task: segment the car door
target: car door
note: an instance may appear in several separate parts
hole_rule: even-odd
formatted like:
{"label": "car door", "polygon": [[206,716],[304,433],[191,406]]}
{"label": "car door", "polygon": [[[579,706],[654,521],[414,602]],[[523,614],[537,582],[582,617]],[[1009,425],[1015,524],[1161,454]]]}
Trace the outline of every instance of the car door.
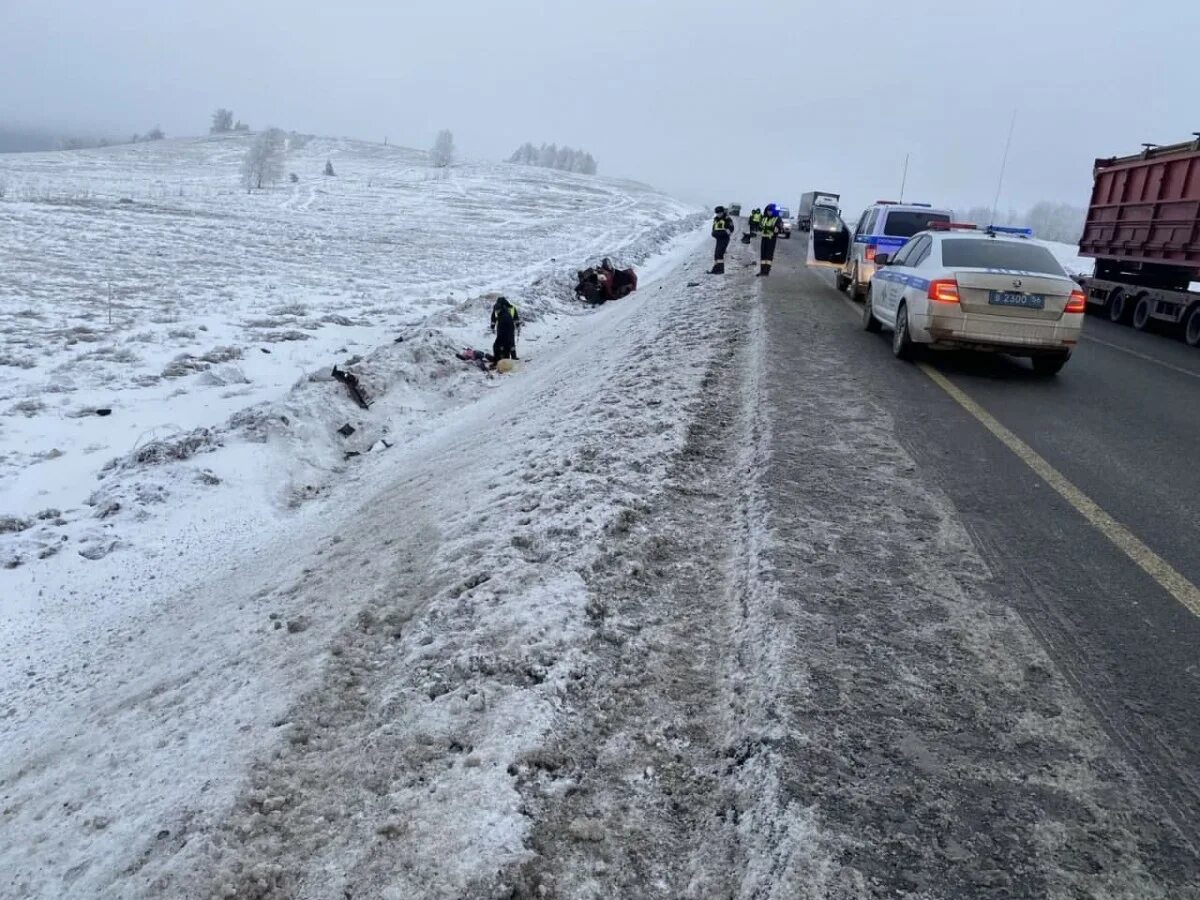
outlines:
{"label": "car door", "polygon": [[857,222],[851,229],[850,240],[842,272],[849,273],[853,263],[855,252],[855,239],[858,234],[862,232],[870,211],[864,211]]}
{"label": "car door", "polygon": [[834,211],[826,207],[814,207],[810,219],[811,234],[810,241],[813,259],[816,263],[827,264],[835,264],[839,267],[846,261],[849,236],[844,224]]}
{"label": "car door", "polygon": [[918,251],[922,238],[914,237],[905,243],[897,252],[893,261],[876,274],[874,283],[879,285],[884,289],[879,292],[881,301],[876,308],[882,312],[881,318],[888,323],[894,322],[895,313],[906,286],[905,273],[915,252]]}
{"label": "car door", "polygon": [[925,291],[927,286],[923,284],[920,274],[919,268],[930,255],[933,242],[928,234],[915,236],[906,246],[908,253],[905,262],[904,280],[895,296],[893,306],[893,317],[898,309],[901,299],[921,294]]}
{"label": "car door", "polygon": [[[929,277],[924,265],[930,257],[933,246],[933,240],[927,234],[914,239],[917,243],[907,261],[907,274],[905,289],[902,295],[908,297],[910,312],[917,310],[924,310],[928,305],[924,298],[928,288]],[[896,306],[898,310],[899,300],[898,297]]]}
{"label": "car door", "polygon": [[847,264],[847,272],[852,271],[862,263],[867,245],[866,241],[869,237],[873,223],[877,217],[877,210],[869,209],[861,216],[851,247],[851,251],[848,255]]}

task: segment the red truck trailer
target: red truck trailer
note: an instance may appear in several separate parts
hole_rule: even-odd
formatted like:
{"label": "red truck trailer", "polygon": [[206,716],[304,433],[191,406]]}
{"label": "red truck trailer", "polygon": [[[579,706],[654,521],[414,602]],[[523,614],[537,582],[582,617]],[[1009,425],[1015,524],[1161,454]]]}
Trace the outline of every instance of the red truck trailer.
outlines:
{"label": "red truck trailer", "polygon": [[1184,337],[1191,346],[1200,346],[1200,292],[1189,291],[1189,283],[1200,280],[1200,134],[1195,141],[1147,149],[1133,156],[1095,160],[1094,186],[1080,245],[1080,255],[1096,258],[1094,276],[1084,280],[1090,311],[1106,314],[1110,319],[1144,329],[1156,322],[1182,327]]}

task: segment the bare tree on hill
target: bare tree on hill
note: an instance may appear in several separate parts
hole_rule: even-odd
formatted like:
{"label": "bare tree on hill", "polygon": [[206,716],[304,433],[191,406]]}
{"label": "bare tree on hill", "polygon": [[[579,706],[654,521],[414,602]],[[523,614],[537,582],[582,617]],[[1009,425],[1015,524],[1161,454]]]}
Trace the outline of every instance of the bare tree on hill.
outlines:
{"label": "bare tree on hill", "polygon": [[246,152],[242,166],[242,181],[248,192],[279,181],[283,177],[285,150],[285,136],[282,130],[275,128],[269,128],[257,136]]}
{"label": "bare tree on hill", "polygon": [[450,166],[454,162],[455,150],[453,136],[449,130],[442,130],[438,134],[430,153],[431,162],[436,166],[444,168]]}
{"label": "bare tree on hill", "polygon": [[214,112],[210,129],[210,133],[215,134],[227,133],[234,130],[234,114],[230,109],[220,108]]}

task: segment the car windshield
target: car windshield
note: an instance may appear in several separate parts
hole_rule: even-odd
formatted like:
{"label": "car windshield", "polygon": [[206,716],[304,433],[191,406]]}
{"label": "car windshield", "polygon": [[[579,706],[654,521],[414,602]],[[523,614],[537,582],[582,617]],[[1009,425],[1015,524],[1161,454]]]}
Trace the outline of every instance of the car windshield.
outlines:
{"label": "car windshield", "polygon": [[912,210],[892,210],[887,213],[883,234],[896,237],[910,237],[919,232],[927,229],[930,223],[937,222],[949,222],[951,217],[947,214],[928,211]]}
{"label": "car windshield", "polygon": [[942,242],[941,247],[943,264],[947,267],[1004,269],[1064,276],[1065,272],[1053,255],[1043,246],[1034,243],[988,239],[949,239]]}
{"label": "car windshield", "polygon": [[838,231],[842,229],[843,223],[836,213],[827,208],[818,207],[813,210],[812,219],[812,224],[815,229],[826,231]]}

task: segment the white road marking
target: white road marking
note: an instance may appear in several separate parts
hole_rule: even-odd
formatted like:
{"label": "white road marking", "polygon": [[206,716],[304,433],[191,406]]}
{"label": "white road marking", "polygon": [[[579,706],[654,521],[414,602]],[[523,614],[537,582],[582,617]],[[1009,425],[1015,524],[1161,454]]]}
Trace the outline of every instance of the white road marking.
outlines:
{"label": "white road marking", "polygon": [[1191,370],[1165,362],[1154,357],[1108,341],[1093,337],[1085,333],[1081,337],[1087,341],[1094,343],[1119,351],[1179,373],[1200,379],[1200,371]]}

